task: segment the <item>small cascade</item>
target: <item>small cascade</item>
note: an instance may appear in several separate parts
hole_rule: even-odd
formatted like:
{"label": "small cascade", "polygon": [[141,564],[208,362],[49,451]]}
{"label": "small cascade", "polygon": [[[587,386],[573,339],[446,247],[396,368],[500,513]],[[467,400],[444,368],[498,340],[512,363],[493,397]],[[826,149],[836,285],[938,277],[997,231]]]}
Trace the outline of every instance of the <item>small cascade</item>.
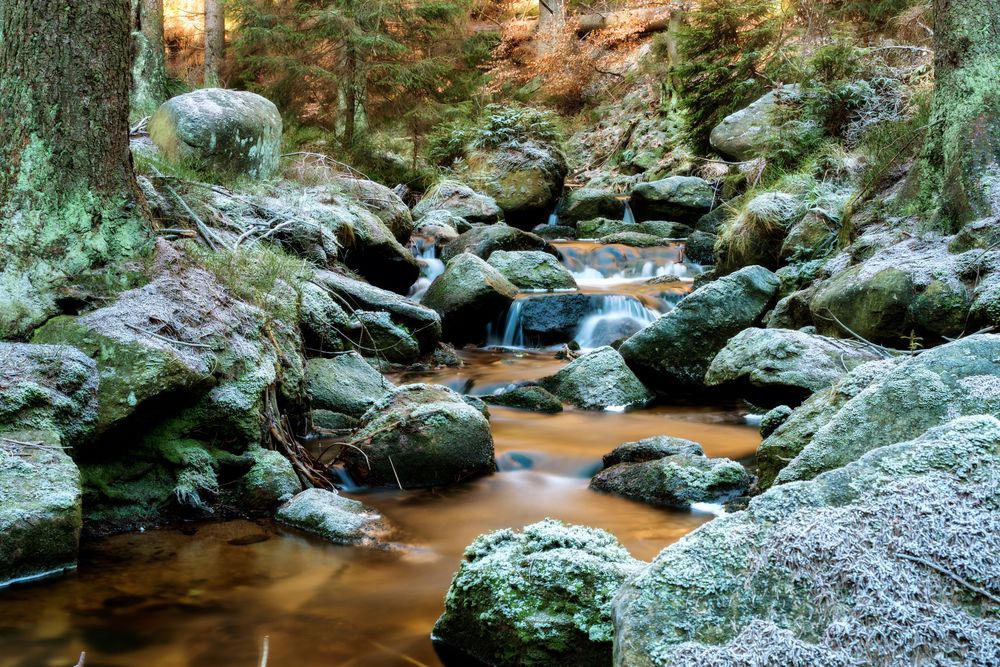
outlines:
{"label": "small cascade", "polygon": [[634,296],[614,294],[604,297],[598,310],[583,320],[576,335],[575,339],[582,349],[594,349],[632,335],[660,318],[660,313],[646,306]]}
{"label": "small cascade", "polygon": [[582,242],[556,244],[563,258],[563,263],[581,285],[589,285],[603,281],[607,283],[644,280],[668,276],[684,279],[693,277],[691,267],[683,261],[683,247],[679,245],[646,248],[642,248],[613,244],[606,245]]}
{"label": "small cascade", "polygon": [[445,266],[443,261],[437,257],[437,249],[433,241],[420,237],[413,237],[409,246],[412,255],[416,258],[420,268],[420,276],[411,288],[408,296],[415,300],[419,300],[433,281],[444,272]]}
{"label": "small cascade", "polygon": [[546,223],[550,226],[554,226],[558,225],[558,211],[561,204],[562,199],[558,199],[552,211],[549,215]]}
{"label": "small cascade", "polygon": [[525,348],[525,337],[522,319],[522,313],[525,299],[516,299],[507,310],[505,315],[499,321],[499,326],[492,324],[488,326],[487,347],[516,348]]}
{"label": "small cascade", "polygon": [[624,207],[623,222],[626,224],[631,225],[636,224],[636,220],[628,199],[625,199],[623,202]]}

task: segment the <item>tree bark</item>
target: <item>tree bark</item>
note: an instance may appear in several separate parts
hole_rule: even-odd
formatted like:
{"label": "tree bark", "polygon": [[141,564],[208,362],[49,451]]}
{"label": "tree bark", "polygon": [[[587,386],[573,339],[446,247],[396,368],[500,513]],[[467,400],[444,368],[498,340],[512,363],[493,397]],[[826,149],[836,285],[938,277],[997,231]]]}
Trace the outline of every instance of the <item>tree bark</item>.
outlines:
{"label": "tree bark", "polygon": [[[1,0],[0,5],[0,338],[16,333],[53,310],[52,289],[60,281],[138,251],[148,237],[145,206],[134,177],[129,146],[130,33],[129,0]],[[18,284],[11,294],[12,280]]]}
{"label": "tree bark", "polygon": [[347,54],[347,63],[348,79],[345,94],[346,107],[345,112],[344,135],[344,145],[349,146],[354,143],[356,124],[358,111],[359,67],[358,57],[353,47],[348,47]]}
{"label": "tree bark", "polygon": [[205,0],[205,54],[204,83],[206,87],[219,87],[221,83],[221,70],[224,57],[225,43],[225,20],[223,0]]}
{"label": "tree bark", "polygon": [[553,32],[559,30],[566,24],[566,0],[539,0],[539,8],[538,31],[545,37]]}
{"label": "tree bark", "polygon": [[135,13],[135,19],[133,39],[133,83],[131,103],[132,109],[131,121],[135,122],[145,116],[151,115],[166,98],[166,74],[164,32],[163,0],[139,0]]}
{"label": "tree bark", "polygon": [[915,170],[921,201],[940,227],[947,231],[955,231],[967,222],[1000,214],[1000,85],[1000,15],[995,0],[935,0],[935,88],[930,126],[921,158]]}

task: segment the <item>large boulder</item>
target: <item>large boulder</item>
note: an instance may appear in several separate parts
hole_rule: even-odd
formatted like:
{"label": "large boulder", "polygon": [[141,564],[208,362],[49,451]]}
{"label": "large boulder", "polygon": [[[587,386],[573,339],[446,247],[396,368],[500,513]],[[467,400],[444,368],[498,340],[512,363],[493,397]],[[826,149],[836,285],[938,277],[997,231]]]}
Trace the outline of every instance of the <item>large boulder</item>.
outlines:
{"label": "large boulder", "polygon": [[468,252],[476,255],[487,261],[493,253],[498,250],[511,251],[543,251],[554,256],[559,255],[554,247],[543,239],[534,234],[503,224],[485,226],[477,226],[462,234],[455,240],[445,246],[442,252],[442,259],[447,261],[460,254]]}
{"label": "large boulder", "polygon": [[401,387],[387,394],[366,412],[342,456],[350,474],[359,483],[373,487],[419,488],[450,485],[472,477],[493,473],[495,469],[493,438],[487,418],[458,394],[443,386],[418,384]]}
{"label": "large boulder", "polygon": [[352,351],[329,358],[319,358],[311,359],[307,362],[305,371],[306,391],[315,408],[336,412],[359,417],[387,392],[394,388],[393,384],[386,379],[356,352]]}
{"label": "large boulder", "polygon": [[813,393],[829,386],[861,364],[883,358],[886,354],[877,348],[853,341],[830,338],[792,330],[751,328],[743,331],[732,339],[714,359],[705,376],[705,385],[729,387],[736,390],[756,405],[771,407],[782,404],[797,404]]}
{"label": "large boulder", "polygon": [[92,433],[98,417],[98,372],[94,361],[78,350],[69,346],[33,345],[0,342],[0,430],[14,430],[49,431],[58,433],[63,443],[71,446],[81,443]]}
{"label": "large boulder", "polygon": [[560,224],[572,227],[580,222],[598,218],[621,219],[625,211],[625,204],[622,197],[613,191],[587,187],[578,189],[569,190],[562,199],[557,210],[558,219]]}
{"label": "large boulder", "polygon": [[520,328],[525,343],[529,345],[550,345],[572,341],[586,318],[599,310],[603,300],[603,296],[574,293],[525,296],[518,300]]}
{"label": "large boulder", "polygon": [[489,196],[476,191],[462,183],[450,180],[443,180],[429,190],[414,208],[412,213],[415,220],[419,221],[429,213],[436,210],[445,210],[470,223],[492,224],[503,220],[504,214],[496,200]]}
{"label": "large boulder", "polygon": [[824,424],[777,476],[778,484],[815,477],[819,473],[850,463],[875,448],[915,437],[926,430],[962,415],[1000,415],[1000,336],[984,334],[972,336],[928,351],[904,362],[875,380],[869,387],[847,402]]}
{"label": "large boulder", "polygon": [[437,277],[427,290],[423,298],[423,304],[435,310],[441,317],[445,339],[452,343],[461,344],[469,342],[478,342],[485,338],[487,324],[494,320],[512,303],[519,289],[493,267],[474,254],[462,253],[449,261],[443,274]]}
{"label": "large boulder", "polygon": [[873,342],[899,348],[909,347],[912,342],[928,344],[959,336],[965,331],[969,318],[971,302],[969,291],[961,279],[959,257],[948,253],[946,242],[941,239],[913,239],[878,250],[864,262],[838,272],[816,288],[810,306],[813,318],[821,334],[844,336],[851,332]]}
{"label": "large boulder", "polygon": [[492,197],[504,212],[504,218],[508,224],[524,229],[530,229],[547,221],[562,195],[563,183],[568,171],[566,160],[559,148],[553,145],[532,140],[508,142],[496,147],[476,148],[465,156],[465,176],[471,186]]}
{"label": "large boulder", "polygon": [[0,587],[13,581],[25,580],[52,574],[75,568],[82,521],[80,474],[72,459],[63,450],[59,434],[51,431],[7,431],[0,424]]}
{"label": "large boulder", "polygon": [[745,329],[757,325],[776,297],[781,282],[773,273],[759,266],[752,266],[707,284],[686,297],[671,311],[629,339],[621,346],[620,351],[628,364],[644,382],[657,389],[675,391],[704,389],[705,375],[712,361],[734,335]]}
{"label": "large boulder", "polygon": [[540,251],[508,251],[498,250],[491,253],[488,262],[516,286],[525,290],[574,290],[578,287],[572,275],[553,255]]}
{"label": "large boulder", "polygon": [[269,178],[277,171],[281,152],[282,120],[277,107],[264,97],[250,92],[209,88],[197,90],[175,97],[162,104],[150,119],[148,126],[150,137],[168,159],[226,173],[246,175],[261,180]]}
{"label": "large boulder", "polygon": [[776,126],[775,112],[783,99],[798,98],[799,87],[795,85],[787,85],[775,91],[771,91],[747,107],[728,116],[711,132],[710,139],[711,146],[720,153],[735,160],[744,161],[757,157],[763,148],[772,140]]}
{"label": "large boulder", "polygon": [[656,220],[665,220],[677,222],[693,227],[701,217],[712,210],[716,197],[716,187],[710,182],[697,177],[683,176],[673,176],[662,180],[638,184],[631,194],[630,205],[637,221]]}
{"label": "large boulder", "polygon": [[374,181],[340,175],[329,180],[346,195],[361,202],[366,208],[376,215],[391,232],[397,241],[404,244],[408,242],[412,234],[414,227],[411,211],[404,201],[390,188]]}
{"label": "large boulder", "polygon": [[713,520],[662,552],[646,569],[625,584],[613,601],[616,667],[665,667],[669,665],[894,665],[933,662],[952,665],[991,664],[1000,656],[1000,620],[992,613],[1000,571],[1000,493],[1000,422],[990,416],[958,419],[906,443],[881,446],[848,466],[822,474],[814,480],[774,488],[751,500],[747,510]]}
{"label": "large boulder", "polygon": [[346,498],[333,491],[311,487],[299,493],[278,508],[275,518],[281,523],[314,535],[336,544],[373,547],[381,546],[391,531],[378,511],[356,500]]}
{"label": "large boulder", "polygon": [[[334,272],[321,270],[314,273],[312,280],[325,291],[333,295],[336,301],[350,311],[351,316],[358,311],[371,312],[387,312],[393,322],[409,331],[419,344],[419,349],[422,354],[432,353],[441,339],[442,330],[440,316],[433,310],[390,291],[379,288],[362,281]],[[336,319],[336,312],[329,316]],[[360,341],[355,335],[353,339]]]}
{"label": "large boulder", "polygon": [[[431,634],[434,641],[480,662],[499,667],[564,665],[604,667],[611,661],[613,630],[610,614],[611,602],[618,588],[641,566],[611,534],[601,530],[546,520],[526,527],[520,532],[506,529],[478,537],[466,550],[463,561],[446,596],[445,610]],[[469,657],[453,664],[468,664]]]}
{"label": "large boulder", "polygon": [[302,490],[302,485],[291,462],[283,455],[277,451],[254,447],[247,452],[254,462],[249,470],[239,481],[239,494],[241,501],[241,509],[263,513],[272,511],[279,505],[289,500]]}
{"label": "large boulder", "polygon": [[677,438],[658,437],[623,445],[604,457],[604,469],[591,479],[590,488],[658,506],[687,510],[695,503],[721,503],[746,494],[751,484],[750,474],[738,463],[725,458],[715,459],[706,458],[699,444]]}
{"label": "large boulder", "polygon": [[[901,357],[863,364],[827,388],[814,393],[800,406],[782,419],[779,424],[773,425],[770,420],[776,417],[769,412],[761,421],[761,430],[764,441],[759,445],[756,455],[758,486],[763,489],[770,487],[780,471],[809,443],[819,430],[829,422],[845,404],[892,370],[902,361]],[[765,423],[770,431],[765,433]]]}
{"label": "large boulder", "polygon": [[557,373],[540,381],[541,385],[560,399],[583,409],[591,410],[618,409],[640,407],[653,400],[653,395],[639,380],[626,365],[625,361],[617,351],[610,347],[602,347],[576,359]]}

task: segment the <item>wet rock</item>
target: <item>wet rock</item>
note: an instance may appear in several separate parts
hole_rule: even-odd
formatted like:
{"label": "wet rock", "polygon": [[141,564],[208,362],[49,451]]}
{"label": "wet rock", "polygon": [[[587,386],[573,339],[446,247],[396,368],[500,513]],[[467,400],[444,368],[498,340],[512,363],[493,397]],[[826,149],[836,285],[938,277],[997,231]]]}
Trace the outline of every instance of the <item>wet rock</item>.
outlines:
{"label": "wet rock", "polygon": [[762,435],[765,439],[758,448],[756,458],[759,488],[766,489],[772,485],[779,471],[805,448],[819,430],[837,414],[841,407],[868,387],[882,376],[892,371],[901,360],[891,359],[863,364],[828,388],[814,394],[782,420],[771,433],[764,435],[765,420],[761,424]]}
{"label": "wet rock", "polygon": [[418,221],[433,210],[445,210],[473,224],[477,223],[492,224],[503,220],[504,214],[493,197],[477,192],[468,186],[457,181],[443,180],[427,192],[413,210],[413,218]]}
{"label": "wet rock", "polygon": [[601,297],[597,295],[569,294],[556,294],[525,297],[519,300],[521,325],[525,338],[532,344],[547,345],[567,342],[572,340],[578,331],[582,322],[600,306]]}
{"label": "wet rock", "polygon": [[740,161],[749,160],[757,156],[770,140],[775,131],[774,113],[783,99],[796,98],[800,87],[793,85],[786,85],[776,91],[771,91],[749,106],[727,117],[711,132],[710,141],[713,148],[729,158]]}
{"label": "wet rock", "polygon": [[765,413],[761,419],[759,431],[762,438],[767,438],[772,434],[790,418],[794,411],[790,406],[784,405],[780,405]]}
{"label": "wet rock", "polygon": [[717,238],[715,235],[700,231],[694,231],[687,239],[685,247],[685,256],[694,262],[704,265],[712,265],[716,263],[716,259],[715,246]]}
{"label": "wet rock", "polygon": [[710,182],[700,178],[683,176],[673,176],[662,180],[639,184],[633,191],[630,204],[637,221],[652,220],[668,220],[678,222],[693,227],[702,216],[710,212],[714,205],[716,196],[716,189]]}
{"label": "wet rock", "polygon": [[349,352],[330,358],[320,358],[310,359],[306,364],[306,391],[312,401],[313,406],[317,408],[359,417],[387,392],[394,388],[393,384],[386,379],[356,352]]}
{"label": "wet rock", "polygon": [[624,463],[643,463],[660,459],[670,456],[684,455],[689,456],[704,456],[703,447],[698,443],[685,439],[669,436],[655,436],[638,441],[624,443],[603,457],[603,467],[607,468]]}
{"label": "wet rock", "polygon": [[431,226],[448,227],[452,229],[456,232],[456,236],[469,230],[473,227],[466,219],[457,215],[451,211],[442,209],[428,211],[424,213],[417,224],[417,229],[422,229]]}
{"label": "wet rock", "polygon": [[639,568],[640,562],[632,558],[613,536],[601,530],[548,520],[525,527],[520,533],[507,529],[480,536],[465,550],[464,559],[446,597],[444,613],[433,629],[432,638],[487,664],[501,666],[562,664],[584,666],[607,665],[611,658],[614,632],[610,616],[611,601],[621,584]]}
{"label": "wet rock", "polygon": [[548,241],[563,240],[575,240],[578,236],[575,228],[562,225],[556,225],[544,224],[539,225],[532,229],[532,233]]}
{"label": "wet rock", "polygon": [[482,396],[483,400],[489,404],[544,413],[558,413],[563,411],[562,402],[548,391],[539,386],[525,386],[511,389],[498,394]]}
{"label": "wet rock", "polygon": [[621,345],[620,351],[631,369],[651,387],[671,391],[704,389],[705,374],[716,355],[739,332],[757,324],[773,301],[779,288],[778,278],[770,271],[756,266],[746,268],[701,287],[686,297],[671,311]]}
{"label": "wet rock", "polygon": [[567,191],[558,208],[557,213],[560,224],[572,227],[580,222],[598,218],[621,219],[625,211],[624,203],[618,194],[612,191],[593,188],[582,188]]}
{"label": "wet rock", "polygon": [[350,430],[356,427],[359,421],[357,418],[344,414],[320,409],[312,411],[311,417],[314,428],[326,430]]}
{"label": "wet rock", "polygon": [[773,406],[783,403],[797,404],[813,393],[829,386],[861,364],[883,358],[885,353],[871,346],[856,342],[807,334],[800,331],[751,328],[743,331],[729,341],[712,362],[705,376],[705,385],[728,387],[758,405]]}
{"label": "wet rock", "polygon": [[557,146],[533,140],[507,142],[497,147],[477,148],[468,153],[465,158],[465,177],[473,187],[492,197],[504,212],[504,218],[508,224],[524,229],[530,229],[539,224],[545,223],[562,195],[564,180],[568,170],[566,159]]}
{"label": "wet rock", "polygon": [[542,251],[555,256],[559,255],[554,247],[538,236],[504,224],[478,226],[464,233],[444,248],[442,252],[442,259],[447,261],[463,253],[471,253],[487,261],[493,253],[498,250],[511,251]]}
{"label": "wet rock", "polygon": [[577,289],[577,283],[568,270],[553,255],[540,251],[510,251],[497,250],[490,254],[488,263],[495,268],[517,287],[529,290],[546,290]]}
{"label": "wet rock", "polygon": [[445,272],[434,280],[423,297],[423,303],[437,312],[441,317],[445,339],[453,343],[478,342],[485,338],[487,324],[497,318],[513,301],[518,292],[517,287],[504,277],[501,273],[474,254],[463,253],[450,260],[446,266]]}
{"label": "wet rock", "polygon": [[621,232],[599,238],[599,242],[608,245],[622,245],[639,248],[647,248],[654,247],[666,244],[666,240],[656,236],[635,232]]}
{"label": "wet rock", "polygon": [[622,221],[599,218],[580,222],[577,227],[577,235],[581,238],[600,238],[614,235],[632,233],[641,234],[655,237],[659,239],[683,239],[688,237],[692,231],[691,227],[680,223],[660,221],[649,221],[634,223],[626,223]]}
{"label": "wet rock", "polygon": [[970,417],[953,421],[902,444],[885,444],[845,467],[824,473],[811,481],[774,488],[751,500],[747,510],[715,519],[663,551],[646,569],[625,584],[614,600],[615,665],[640,667],[718,664],[889,665],[918,663],[930,655],[952,664],[989,663],[1000,653],[1000,619],[983,611],[995,605],[963,583],[989,591],[1000,574],[995,556],[1000,544],[996,480],[1000,477],[1000,422],[988,417]]}
{"label": "wet rock", "polygon": [[383,397],[364,415],[350,443],[357,449],[347,448],[342,456],[349,472],[358,483],[374,487],[391,487],[416,488],[450,485],[472,477],[493,473],[495,469],[493,441],[488,421],[479,410],[465,402],[460,395],[443,386],[429,385],[408,385],[397,389]]}
{"label": "wet rock", "polygon": [[318,536],[336,544],[376,547],[381,546],[390,532],[389,528],[377,510],[358,501],[340,496],[337,492],[313,487],[299,493],[279,508],[275,518],[281,523]]}
{"label": "wet rock", "polygon": [[923,431],[963,415],[1000,415],[1000,336],[983,334],[973,336],[932,349],[902,363],[876,380],[864,391],[845,403],[817,432],[798,454],[777,476],[778,484],[811,478],[824,471],[848,464],[875,448],[917,436]]}
{"label": "wet rock", "polygon": [[0,342],[0,430],[50,431],[57,433],[65,444],[72,446],[84,441],[93,431],[98,415],[97,393],[99,380],[96,363],[80,351],[70,346],[34,345]]}
{"label": "wet rock", "polygon": [[360,202],[370,211],[375,214],[390,231],[398,242],[404,244],[410,239],[414,226],[410,209],[394,191],[386,186],[370,180],[340,176],[336,176],[329,181],[339,188],[346,195]]}
{"label": "wet rock", "polygon": [[51,431],[9,431],[0,423],[0,586],[15,580],[38,577],[75,568],[82,520],[80,474],[72,459],[63,451],[59,434]]}
{"label": "wet rock", "polygon": [[967,325],[971,302],[967,289],[960,278],[955,256],[948,253],[944,239],[912,239],[879,250],[866,261],[837,273],[817,287],[810,306],[817,329],[825,335],[846,335],[845,327],[868,340],[893,347],[901,348],[909,346],[911,335],[920,336],[925,344],[959,336]]}
{"label": "wet rock", "polygon": [[745,494],[750,487],[751,478],[742,465],[727,459],[711,459],[706,457],[698,443],[672,438],[668,440],[657,438],[624,445],[603,458],[605,467],[591,481],[591,488],[657,506],[681,509],[689,509],[693,503],[720,503]]}
{"label": "wet rock", "polygon": [[357,325],[353,333],[353,339],[359,349],[371,357],[394,363],[407,364],[415,363],[422,355],[420,344],[406,327],[396,322],[390,313],[383,311],[372,312],[358,310],[354,315]]}
{"label": "wet rock", "polygon": [[653,395],[638,379],[626,365],[620,354],[611,347],[603,347],[578,358],[554,375],[540,381],[541,385],[560,399],[585,410],[600,410],[611,408],[641,407],[652,400]]}
{"label": "wet rock", "polygon": [[261,180],[269,178],[277,171],[281,151],[282,119],[276,106],[265,98],[250,92],[210,88],[198,90],[172,98],[159,107],[150,119],[148,127],[150,136],[164,155],[171,160],[226,173],[243,174]]}
{"label": "wet rock", "polygon": [[339,302],[351,308],[368,312],[386,312],[396,324],[405,328],[419,344],[419,349],[422,354],[432,353],[441,339],[441,319],[434,310],[394,293],[346,276],[328,271],[316,271],[312,280],[336,296]]}
{"label": "wet rock", "polygon": [[239,480],[240,509],[253,512],[268,512],[274,510],[280,504],[288,501],[303,488],[290,461],[277,451],[254,447],[248,453],[253,459],[253,467]]}

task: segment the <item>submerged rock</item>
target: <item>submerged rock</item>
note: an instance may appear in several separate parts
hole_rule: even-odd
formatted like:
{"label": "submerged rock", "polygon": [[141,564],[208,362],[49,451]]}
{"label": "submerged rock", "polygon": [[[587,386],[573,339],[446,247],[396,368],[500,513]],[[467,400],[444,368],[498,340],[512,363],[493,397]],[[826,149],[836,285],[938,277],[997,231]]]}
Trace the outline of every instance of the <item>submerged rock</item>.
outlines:
{"label": "submerged rock", "polygon": [[608,533],[598,529],[566,525],[550,519],[525,527],[521,533],[507,529],[480,536],[466,549],[463,561],[446,596],[445,611],[431,633],[434,641],[457,649],[479,661],[496,667],[565,665],[602,667],[611,661],[613,630],[610,613],[612,599],[623,582],[642,566]]}
{"label": "submerged rock", "polygon": [[82,521],[80,474],[72,459],[63,451],[58,433],[50,431],[7,431],[0,423],[0,587],[14,580],[34,578],[75,568]]}
{"label": "submerged rock", "polygon": [[542,387],[534,386],[525,386],[508,390],[498,394],[488,395],[481,397],[488,404],[521,409],[537,412],[548,413],[557,413],[563,411],[563,406],[560,400]]}
{"label": "submerged rock", "polygon": [[337,492],[313,487],[299,493],[279,508],[275,518],[281,523],[318,536],[328,541],[339,544],[373,547],[382,546],[390,530],[378,511],[358,501],[340,496]]}
{"label": "submerged rock", "polygon": [[617,351],[610,347],[602,347],[575,360],[554,375],[541,380],[540,384],[560,399],[585,410],[601,410],[611,408],[640,407],[650,402],[654,396],[635,376]]}
{"label": "submerged rock", "polygon": [[534,234],[503,224],[486,226],[477,226],[464,233],[445,247],[442,252],[442,259],[448,261],[463,253],[471,253],[485,260],[489,260],[493,253],[500,250],[509,251],[543,251],[556,257],[559,253],[547,242]]}
{"label": "submerged rock", "polygon": [[313,407],[359,417],[387,392],[393,389],[394,385],[385,378],[356,352],[350,352],[330,358],[320,358],[310,359],[306,365],[306,392],[312,400]]}
{"label": "submerged rock", "polygon": [[716,189],[711,182],[697,177],[683,176],[673,176],[662,180],[639,184],[633,191],[630,204],[637,221],[652,220],[669,220],[693,227],[701,217],[711,211],[715,203]]}
{"label": "submerged rock", "polygon": [[477,192],[465,184],[450,180],[445,180],[440,182],[427,192],[413,210],[413,216],[418,222],[431,211],[445,210],[473,224],[477,223],[492,224],[503,220],[503,211],[493,197]]}
{"label": "submerged rock", "polygon": [[482,341],[485,337],[487,324],[494,320],[512,303],[518,292],[518,288],[492,266],[472,253],[462,253],[449,261],[443,274],[437,277],[427,290],[422,300],[425,305],[435,310],[441,317],[445,339],[456,344]]}
{"label": "submerged rock", "polygon": [[95,362],[77,349],[69,346],[33,345],[0,342],[0,430],[50,431],[58,433],[63,443],[72,446],[85,440],[92,432],[98,419],[98,374]]}
{"label": "submerged rock", "polygon": [[207,88],[180,95],[165,102],[151,117],[148,128],[152,139],[167,158],[178,162],[193,163],[197,166],[233,174],[245,174],[253,178],[263,180],[273,176],[277,170],[281,151],[282,123],[281,116],[276,106],[264,97],[250,92],[212,88]]}
{"label": "submerged rock", "polygon": [[478,409],[470,405],[458,394],[443,386],[418,384],[401,387],[384,396],[362,417],[358,428],[342,456],[349,472],[358,483],[374,487],[388,487],[417,488],[450,485],[472,477],[493,473],[495,469],[493,440],[488,421]]}
{"label": "submerged rock", "polygon": [[604,469],[594,476],[590,485],[593,489],[622,496],[653,505],[688,510],[693,503],[721,503],[746,493],[751,485],[751,478],[742,465],[727,459],[711,459],[706,457],[700,445],[683,439],[662,436],[622,445],[604,457]]}
{"label": "submerged rock", "polygon": [[719,353],[712,362],[705,377],[706,385],[728,387],[738,390],[743,397],[753,400],[755,404],[770,407],[786,402],[797,404],[813,393],[829,386],[861,364],[883,358],[885,353],[869,345],[788,330],[750,328],[738,334]]}
{"label": "submerged rock", "polygon": [[498,250],[491,253],[488,262],[516,286],[522,289],[533,290],[546,290],[577,289],[577,284],[572,275],[553,255],[540,251],[521,251],[511,252]]}
{"label": "submerged rock", "polygon": [[950,422],[907,443],[882,446],[845,467],[822,474],[813,480],[774,488],[751,500],[747,510],[713,520],[660,553],[653,563],[623,586],[614,601],[615,665],[634,667],[722,664],[813,665],[877,665],[919,664],[931,656],[941,664],[992,664],[1000,654],[1000,620],[989,611],[996,604],[975,590],[996,591],[1000,565],[995,555],[1000,548],[1000,458],[1000,422],[990,417],[969,417]]}
{"label": "submerged rock", "polygon": [[757,325],[777,295],[780,283],[773,273],[762,267],[755,266],[746,268],[701,287],[686,297],[671,311],[626,341],[620,348],[621,355],[642,380],[652,387],[665,391],[704,390],[705,375],[712,361],[733,336],[747,328]]}

